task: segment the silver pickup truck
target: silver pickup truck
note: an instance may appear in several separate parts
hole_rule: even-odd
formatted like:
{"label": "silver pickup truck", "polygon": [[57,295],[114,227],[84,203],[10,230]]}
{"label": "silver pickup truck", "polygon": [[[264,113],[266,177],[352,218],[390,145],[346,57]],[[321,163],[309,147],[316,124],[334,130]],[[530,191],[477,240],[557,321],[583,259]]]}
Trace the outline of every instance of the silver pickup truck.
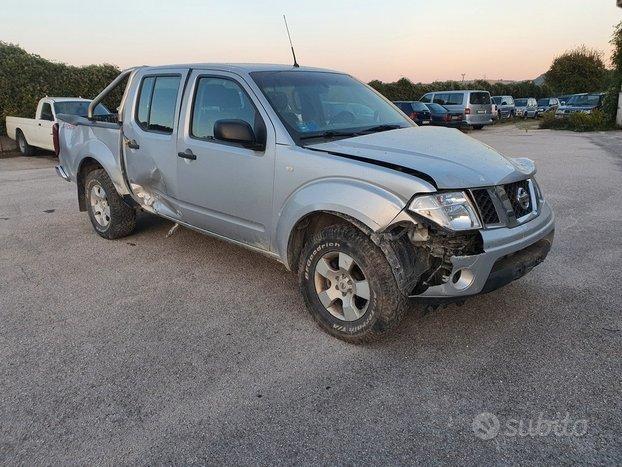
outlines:
{"label": "silver pickup truck", "polygon": [[[76,182],[79,210],[87,211],[96,233],[111,240],[131,234],[140,209],[201,232],[210,234],[273,257],[298,274],[302,295],[313,318],[329,334],[351,342],[366,342],[382,336],[399,322],[413,297],[429,303],[460,301],[471,295],[490,292],[522,276],[545,259],[553,240],[554,216],[534,178],[535,166],[529,159],[510,159],[455,129],[419,127],[380,94],[347,74],[321,69],[275,65],[194,64],[126,69],[91,104],[88,118],[60,115],[56,141],[60,162],[56,170],[63,179]],[[98,121],[93,109],[118,85],[126,85],[116,122]]]}

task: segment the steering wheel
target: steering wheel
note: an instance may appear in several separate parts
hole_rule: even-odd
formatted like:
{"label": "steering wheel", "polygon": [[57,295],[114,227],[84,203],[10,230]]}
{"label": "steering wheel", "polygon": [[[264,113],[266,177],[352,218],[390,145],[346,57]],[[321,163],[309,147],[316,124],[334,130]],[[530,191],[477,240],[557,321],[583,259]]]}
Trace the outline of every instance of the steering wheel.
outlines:
{"label": "steering wheel", "polygon": [[330,123],[333,124],[347,124],[354,123],[356,119],[355,115],[351,112],[347,111],[341,111],[335,115],[330,119]]}

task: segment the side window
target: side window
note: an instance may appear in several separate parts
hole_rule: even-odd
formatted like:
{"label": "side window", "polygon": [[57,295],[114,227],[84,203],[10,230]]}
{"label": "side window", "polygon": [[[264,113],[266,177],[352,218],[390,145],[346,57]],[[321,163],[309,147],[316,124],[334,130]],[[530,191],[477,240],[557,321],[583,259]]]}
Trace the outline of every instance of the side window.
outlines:
{"label": "side window", "polygon": [[432,101],[432,94],[425,94],[420,100],[420,102],[427,103],[431,103]]}
{"label": "side window", "polygon": [[453,94],[448,94],[447,103],[449,105],[462,105],[464,100],[464,94],[462,93],[451,93]]}
{"label": "side window", "polygon": [[443,105],[448,104],[449,95],[447,94],[436,93],[434,96],[433,102],[438,104]]}
{"label": "side window", "polygon": [[173,130],[177,99],[181,77],[179,76],[151,76],[143,79],[141,86],[136,114],[136,120],[140,127],[147,131],[152,131],[170,134]]}
{"label": "side window", "polygon": [[192,137],[203,139],[213,139],[214,133],[214,126],[217,121],[223,119],[233,119],[246,121],[253,129],[257,136],[261,133],[263,125],[261,118],[250,98],[238,83],[230,79],[214,77],[200,77],[197,83],[194,97],[190,133]]}
{"label": "side window", "polygon": [[44,103],[42,106],[40,119],[41,118],[43,120],[52,121],[54,120],[52,112],[51,105],[48,103]]}

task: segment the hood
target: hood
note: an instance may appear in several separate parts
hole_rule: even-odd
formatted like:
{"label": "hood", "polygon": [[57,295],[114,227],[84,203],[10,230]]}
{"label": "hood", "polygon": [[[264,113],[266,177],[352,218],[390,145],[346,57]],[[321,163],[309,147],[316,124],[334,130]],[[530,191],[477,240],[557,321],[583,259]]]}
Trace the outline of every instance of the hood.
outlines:
{"label": "hood", "polygon": [[524,179],[536,172],[533,163],[527,159],[508,159],[490,147],[464,134],[456,129],[440,127],[412,127],[381,132],[306,146],[315,150],[326,151],[337,155],[350,156],[365,159],[365,162],[397,166],[428,175],[439,189],[484,187],[508,183]]}

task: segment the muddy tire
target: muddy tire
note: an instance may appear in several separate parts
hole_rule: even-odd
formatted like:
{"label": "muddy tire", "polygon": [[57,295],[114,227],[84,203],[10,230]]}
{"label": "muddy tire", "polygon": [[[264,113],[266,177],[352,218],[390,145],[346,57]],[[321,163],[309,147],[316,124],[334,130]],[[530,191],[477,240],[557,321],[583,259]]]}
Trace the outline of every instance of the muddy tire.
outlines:
{"label": "muddy tire", "polygon": [[88,173],[86,177],[84,194],[85,198],[85,203],[92,224],[96,232],[105,239],[117,239],[128,235],[132,233],[135,227],[136,219],[136,211],[127,205],[119,195],[116,190],[112,182],[104,169],[97,169]]}
{"label": "muddy tire", "polygon": [[483,125],[473,125],[473,129],[476,130],[481,130],[483,127]]}
{"label": "muddy tire", "polygon": [[351,343],[367,343],[381,338],[401,321],[408,306],[408,298],[400,292],[388,261],[380,249],[360,229],[347,225],[334,225],[325,228],[315,235],[304,247],[299,264],[299,280],[301,292],[310,313],[318,325],[328,334]]}
{"label": "muddy tire", "polygon": [[28,144],[26,139],[22,131],[18,129],[16,135],[16,140],[18,148],[21,154],[26,157],[34,155],[34,148]]}

